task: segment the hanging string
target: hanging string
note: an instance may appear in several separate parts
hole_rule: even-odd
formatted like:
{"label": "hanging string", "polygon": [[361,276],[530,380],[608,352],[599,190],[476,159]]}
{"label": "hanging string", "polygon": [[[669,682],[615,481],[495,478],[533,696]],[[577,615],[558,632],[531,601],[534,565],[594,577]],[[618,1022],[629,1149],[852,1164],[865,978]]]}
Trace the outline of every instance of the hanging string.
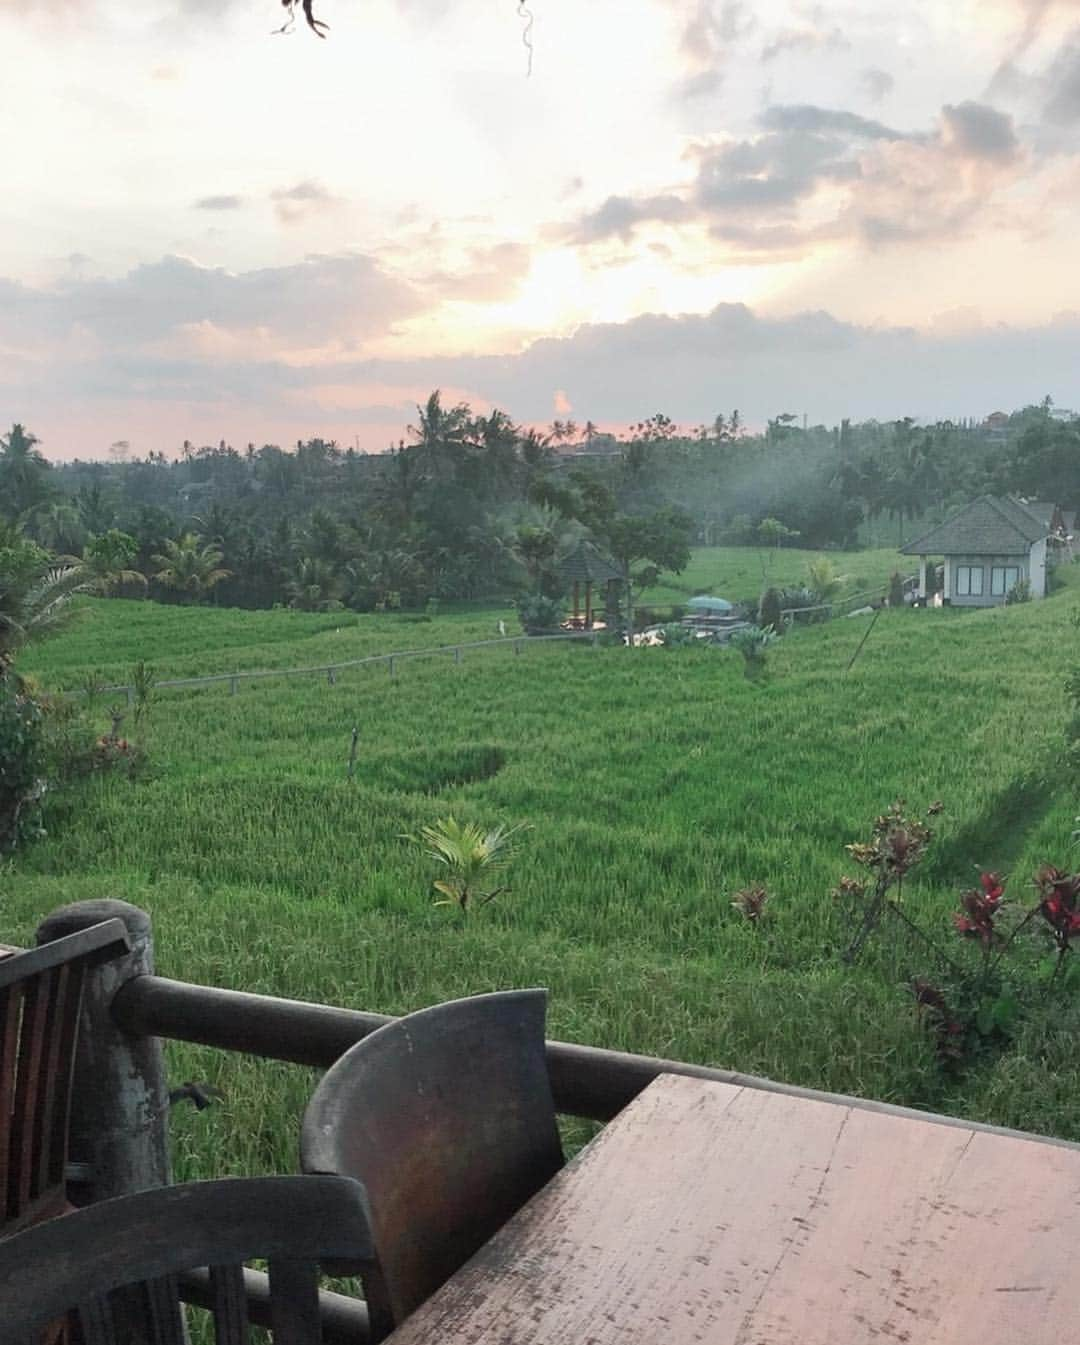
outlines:
{"label": "hanging string", "polygon": [[533,65],[533,45],[531,34],[534,22],[534,17],[531,11],[527,8],[525,0],[519,0],[517,11],[518,16],[523,20],[522,39],[523,44],[527,51],[527,77],[531,76]]}

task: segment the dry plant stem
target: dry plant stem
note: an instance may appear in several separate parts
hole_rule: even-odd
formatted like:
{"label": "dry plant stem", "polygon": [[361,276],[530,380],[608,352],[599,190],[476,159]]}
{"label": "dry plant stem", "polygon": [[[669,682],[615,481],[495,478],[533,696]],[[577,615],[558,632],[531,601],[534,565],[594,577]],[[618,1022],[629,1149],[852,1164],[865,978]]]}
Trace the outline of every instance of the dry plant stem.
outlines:
{"label": "dry plant stem", "polygon": [[997,955],[992,961],[987,969],[988,972],[994,970],[1008,951],[1017,936],[1040,912],[1040,908],[1037,904],[1033,909],[1028,912],[1020,923],[1015,927],[1001,946]]}
{"label": "dry plant stem", "polygon": [[847,964],[852,964],[858,957],[867,940],[880,923],[890,882],[888,876],[883,874],[878,877],[873,896],[867,906],[860,926],[844,954],[842,960]]}
{"label": "dry plant stem", "polygon": [[892,915],[903,923],[908,930],[918,936],[922,942],[926,945],[957,975],[964,975],[959,965],[944,952],[934,939],[904,913],[893,901],[886,905]]}
{"label": "dry plant stem", "polygon": [[1059,948],[1058,955],[1055,964],[1053,972],[1047,985],[1048,991],[1054,985],[1061,970],[1066,956],[1070,950],[1069,943],[1064,943]]}

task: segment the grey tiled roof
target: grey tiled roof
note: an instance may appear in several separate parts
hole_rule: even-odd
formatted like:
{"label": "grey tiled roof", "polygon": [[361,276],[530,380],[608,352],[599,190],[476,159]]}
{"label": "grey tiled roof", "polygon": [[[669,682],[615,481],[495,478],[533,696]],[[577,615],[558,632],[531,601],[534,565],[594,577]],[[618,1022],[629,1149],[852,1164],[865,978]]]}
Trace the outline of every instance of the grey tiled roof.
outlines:
{"label": "grey tiled roof", "polygon": [[601,583],[620,578],[620,573],[614,563],[604,556],[595,545],[583,539],[562,561],[559,566],[559,573],[564,582],[574,582]]}
{"label": "grey tiled roof", "polygon": [[984,495],[965,506],[950,518],[919,538],[901,548],[902,553],[912,555],[1019,555],[1028,553],[1032,544],[1047,537],[1049,528],[1023,505],[1010,498]]}

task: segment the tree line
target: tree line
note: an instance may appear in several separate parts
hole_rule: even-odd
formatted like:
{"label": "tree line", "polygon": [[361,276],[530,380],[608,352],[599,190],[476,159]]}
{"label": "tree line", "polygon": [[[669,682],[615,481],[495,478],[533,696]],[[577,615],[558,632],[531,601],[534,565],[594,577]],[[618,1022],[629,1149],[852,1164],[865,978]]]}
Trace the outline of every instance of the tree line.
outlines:
{"label": "tree line", "polygon": [[789,413],[775,416],[761,433],[748,433],[737,411],[686,431],[660,413],[616,436],[560,420],[544,431],[517,425],[502,410],[478,415],[467,404],[445,405],[436,390],[418,410],[410,435],[384,454],[362,454],[320,437],[281,448],[185,445],[176,459],[155,451],[138,460],[49,463],[31,430],[17,424],[0,441],[0,551],[29,546],[23,561],[40,576],[46,559],[95,592],[150,593],[164,601],[327,610],[343,606],[361,610],[514,594],[560,597],[559,560],[583,538],[594,541],[631,583],[649,582],[656,569],[681,569],[690,543],[744,543],[769,537],[817,549],[854,547],[873,520],[888,520],[900,542],[916,520],[985,491],[1014,491],[1071,506],[1080,498],[1080,421],[1057,415],[1049,399],[986,423],[893,421],[803,427]]}

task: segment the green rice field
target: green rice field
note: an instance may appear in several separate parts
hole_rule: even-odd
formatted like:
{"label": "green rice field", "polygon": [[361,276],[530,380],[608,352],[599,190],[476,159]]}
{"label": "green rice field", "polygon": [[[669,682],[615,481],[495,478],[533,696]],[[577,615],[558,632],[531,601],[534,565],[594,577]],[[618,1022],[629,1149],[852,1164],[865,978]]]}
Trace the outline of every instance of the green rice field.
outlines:
{"label": "green rice field", "polygon": [[[333,687],[317,676],[156,693],[141,731],[150,763],[141,778],[98,774],[51,800],[47,836],[0,867],[4,938],[29,940],[38,920],[62,902],[108,895],[149,909],[156,925],[159,970],[186,980],[395,1013],[473,992],[540,984],[550,988],[549,1036],[669,1056],[1080,1139],[1080,1062],[1071,1007],[1057,1035],[1018,1040],[997,1059],[954,1080],[943,1075],[902,983],[927,967],[921,951],[892,937],[874,940],[856,968],[840,964],[852,926],[829,892],[851,865],[843,845],[864,838],[874,817],[898,795],[920,810],[941,799],[933,849],[904,895],[908,914],[948,931],[958,889],[971,884],[975,865],[1005,869],[1019,886],[1042,860],[1072,867],[1076,799],[1057,771],[1066,709],[1061,684],[1075,656],[1074,599],[1068,588],[1043,603],[978,612],[884,611],[851,670],[845,671],[871,620],[857,617],[794,631],[770,650],[767,680],[748,682],[736,651],[639,649],[526,642],[520,657],[509,646],[403,663],[392,680],[380,664],[344,672]],[[433,619],[192,609],[99,599],[71,631],[26,653],[20,667],[46,687],[80,687],[88,674],[123,682],[141,657],[162,677],[249,668],[297,667],[398,649],[492,637],[506,607],[452,613]],[[170,1077],[210,1081],[225,1091],[225,1103],[202,1113],[177,1108],[172,1121],[179,1177],[294,1169],[298,1118],[314,1076],[300,1068],[172,1044]],[[467,918],[432,904],[433,866],[404,835],[449,814],[484,823],[530,824],[508,878],[512,891]],[[738,591],[728,552],[698,552],[682,582]],[[761,881],[773,895],[758,928],[730,906],[734,891]],[[886,579],[896,553],[861,553],[835,562]],[[352,726],[359,727],[358,771],[345,779]],[[757,555],[736,553],[750,589]]]}

